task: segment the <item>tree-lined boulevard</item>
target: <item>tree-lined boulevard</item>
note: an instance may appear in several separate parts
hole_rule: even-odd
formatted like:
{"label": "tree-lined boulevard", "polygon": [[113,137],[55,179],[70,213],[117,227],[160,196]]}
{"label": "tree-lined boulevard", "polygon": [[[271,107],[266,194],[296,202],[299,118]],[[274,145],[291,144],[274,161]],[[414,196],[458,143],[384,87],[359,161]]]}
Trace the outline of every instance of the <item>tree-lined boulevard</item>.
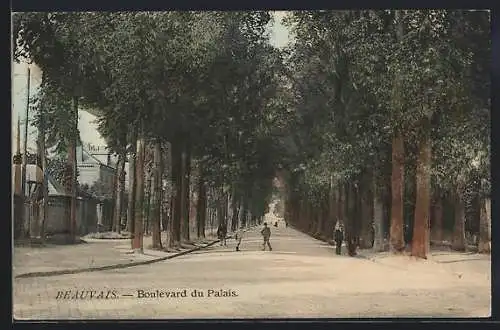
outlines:
{"label": "tree-lined boulevard", "polygon": [[[131,260],[146,258],[149,253],[176,253],[215,239],[207,236],[208,224],[226,225],[231,234],[242,228],[249,229],[237,253],[233,237],[228,247],[214,245],[164,261],[120,269],[55,276],[14,279],[14,316],[21,318],[335,317],[376,316],[485,316],[489,314],[491,229],[490,194],[490,17],[488,11],[454,10],[289,11],[283,20],[295,39],[281,50],[270,44],[267,28],[274,16],[266,11],[224,12],[96,12],[14,13],[13,18],[14,61],[33,61],[43,72],[41,86],[30,102],[38,132],[38,157],[47,165],[47,148],[54,148],[65,159],[58,177],[71,199],[67,220],[66,250],[77,247],[76,202],[81,189],[76,168],[76,149],[81,143],[77,127],[78,109],[87,108],[99,115],[99,130],[117,159],[113,196],[113,233],[130,233]],[[201,302],[192,297],[159,300],[121,296],[114,301],[87,299],[64,302],[57,298],[59,291],[74,290],[112,290],[136,296],[138,290],[215,290]],[[344,253],[337,257],[331,244],[336,223],[344,226]],[[271,228],[272,251],[262,251],[260,230],[265,221]],[[41,231],[33,238],[42,241],[40,251],[54,247],[44,234],[45,212],[41,212]],[[214,297],[218,290],[235,290],[231,297]],[[20,257],[29,259],[30,250],[15,249]],[[89,250],[94,245],[106,250],[107,243],[89,242]],[[125,171],[129,179],[125,191]],[[13,161],[23,162],[20,154]]]}
{"label": "tree-lined boulevard", "polygon": [[261,251],[262,239],[257,229],[248,232],[242,244],[240,253],[234,250],[235,240],[228,240],[228,247],[218,245],[163,262],[115,270],[67,275],[17,279],[14,288],[14,316],[20,319],[164,319],[207,318],[292,318],[315,317],[327,318],[358,317],[482,317],[490,314],[490,261],[488,256],[466,255],[448,251],[434,251],[432,261],[409,262],[403,257],[392,257],[386,254],[371,254],[364,250],[364,257],[335,256],[333,247],[289,227],[285,229],[284,222],[280,220],[278,228],[273,227],[271,239],[273,251]]}

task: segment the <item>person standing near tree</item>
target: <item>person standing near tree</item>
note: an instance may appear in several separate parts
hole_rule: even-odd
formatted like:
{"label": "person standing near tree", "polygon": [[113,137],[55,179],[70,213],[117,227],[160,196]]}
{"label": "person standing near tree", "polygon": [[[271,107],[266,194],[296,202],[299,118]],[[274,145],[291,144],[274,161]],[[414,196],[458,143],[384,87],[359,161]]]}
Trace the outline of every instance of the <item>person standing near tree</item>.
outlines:
{"label": "person standing near tree", "polygon": [[221,223],[218,228],[217,232],[217,236],[220,240],[221,246],[226,246],[227,227],[226,224],[222,223]]}
{"label": "person standing near tree", "polygon": [[334,238],[336,245],[336,253],[337,255],[341,255],[341,249],[344,236],[342,225],[338,222],[337,221],[335,228],[334,234]]}
{"label": "person standing near tree", "polygon": [[240,251],[240,249],[239,248],[244,235],[243,227],[239,227],[241,228],[237,231],[235,238],[237,242],[236,251]]}
{"label": "person standing near tree", "polygon": [[269,248],[270,251],[272,251],[272,248],[269,241],[271,235],[271,231],[266,222],[264,223],[264,227],[261,231],[264,241],[263,245],[263,249],[265,252],[266,243]]}

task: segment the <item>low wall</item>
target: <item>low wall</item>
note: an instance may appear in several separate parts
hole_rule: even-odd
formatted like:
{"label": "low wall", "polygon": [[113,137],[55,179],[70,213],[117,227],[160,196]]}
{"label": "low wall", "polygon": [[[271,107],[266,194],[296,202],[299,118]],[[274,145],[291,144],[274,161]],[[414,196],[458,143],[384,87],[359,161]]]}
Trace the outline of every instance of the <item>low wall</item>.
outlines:
{"label": "low wall", "polygon": [[17,239],[22,237],[24,233],[23,233],[25,226],[24,222],[25,216],[25,209],[24,202],[22,197],[18,195],[14,195],[13,202],[13,229],[14,239]]}
{"label": "low wall", "polygon": [[[30,236],[34,237],[39,236],[41,216],[37,215],[41,212],[41,205],[31,204],[20,196],[15,195],[14,200],[13,211],[14,215],[13,220],[13,224],[14,238],[16,239]],[[70,225],[69,221],[70,215],[70,205],[71,197],[67,196],[49,196],[47,207],[45,226],[45,233],[49,235],[69,233],[70,229]],[[98,231],[98,225],[97,206],[100,202],[96,199],[90,198],[77,198],[76,221],[76,229],[77,235],[83,236],[89,233]],[[102,219],[104,224],[110,224],[112,214],[110,211],[112,203],[105,203],[104,212]]]}
{"label": "low wall", "polygon": [[[45,226],[45,232],[48,234],[56,234],[69,232],[70,228],[69,218],[70,214],[70,207],[71,197],[67,196],[50,196],[48,201],[47,218]],[[77,201],[76,219],[77,235],[85,235],[91,232],[97,232],[97,200],[93,199],[79,199]]]}

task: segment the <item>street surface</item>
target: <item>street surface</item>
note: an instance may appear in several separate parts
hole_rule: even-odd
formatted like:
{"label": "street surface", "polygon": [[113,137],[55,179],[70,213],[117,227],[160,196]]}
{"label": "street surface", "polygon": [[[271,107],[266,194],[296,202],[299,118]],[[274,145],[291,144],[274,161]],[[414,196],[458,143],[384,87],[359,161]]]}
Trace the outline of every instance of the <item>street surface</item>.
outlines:
{"label": "street surface", "polygon": [[[491,294],[490,259],[486,256],[451,253],[439,253],[427,261],[412,260],[407,257],[393,257],[389,255],[351,257],[335,255],[334,248],[326,243],[318,241],[279,222],[279,228],[271,226],[273,251],[262,251],[262,240],[258,228],[247,232],[239,252],[235,251],[236,240],[228,239],[228,247],[218,245],[172,259],[152,264],[114,270],[35,278],[14,279],[13,309],[14,319],[144,319],[221,318],[382,317],[481,317],[490,315]],[[266,221],[271,224],[276,219],[268,214]]]}

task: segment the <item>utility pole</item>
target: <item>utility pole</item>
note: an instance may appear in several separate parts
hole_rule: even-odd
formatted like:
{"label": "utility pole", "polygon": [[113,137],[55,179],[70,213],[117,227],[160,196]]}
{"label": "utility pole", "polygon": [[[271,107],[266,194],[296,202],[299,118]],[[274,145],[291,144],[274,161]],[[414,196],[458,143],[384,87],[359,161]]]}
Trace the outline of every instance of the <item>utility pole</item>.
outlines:
{"label": "utility pole", "polygon": [[27,156],[27,149],[28,127],[28,117],[29,113],[30,93],[30,68],[28,64],[27,75],[27,93],[26,110],[24,140],[23,152],[22,163],[22,173],[21,190],[23,199],[25,198],[26,192],[26,178]]}

